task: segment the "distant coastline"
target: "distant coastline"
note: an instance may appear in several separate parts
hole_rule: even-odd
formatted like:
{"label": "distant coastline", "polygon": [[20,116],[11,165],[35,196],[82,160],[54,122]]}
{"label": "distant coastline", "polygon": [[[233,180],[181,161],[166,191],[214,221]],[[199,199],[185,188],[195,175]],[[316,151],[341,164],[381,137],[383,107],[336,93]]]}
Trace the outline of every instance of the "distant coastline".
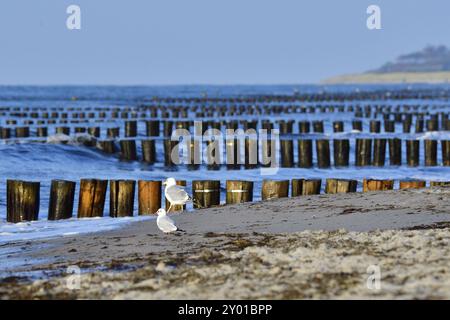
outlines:
{"label": "distant coastline", "polygon": [[358,74],[354,74],[340,75],[323,80],[322,83],[327,84],[360,84],[364,83],[371,84],[387,84],[410,83],[448,83],[450,80],[450,50],[445,46],[442,45],[438,46],[428,46],[419,51],[399,56],[394,61],[386,63],[379,68]]}
{"label": "distant coastline", "polygon": [[388,84],[411,83],[428,83],[432,84],[443,83],[450,83],[450,71],[445,71],[443,72],[405,72],[383,73],[373,73],[351,74],[332,77],[321,81],[322,84]]}

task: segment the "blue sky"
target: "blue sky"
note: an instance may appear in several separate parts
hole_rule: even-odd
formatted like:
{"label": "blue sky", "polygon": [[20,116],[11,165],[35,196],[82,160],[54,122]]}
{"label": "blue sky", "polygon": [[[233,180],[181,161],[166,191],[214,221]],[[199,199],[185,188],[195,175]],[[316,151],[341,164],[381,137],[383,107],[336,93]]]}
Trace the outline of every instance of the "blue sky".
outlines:
{"label": "blue sky", "polygon": [[[309,0],[94,0],[1,0],[0,5],[0,84],[114,84],[118,85],[191,84],[282,84],[315,83],[330,76],[363,71],[377,67],[401,54],[421,49],[428,44],[450,44],[448,32],[450,28],[450,2],[439,0]],[[66,8],[71,4],[80,5],[82,12],[82,31],[69,31],[66,27]],[[366,8],[371,4],[378,4],[382,11],[382,30],[369,31],[366,27]]]}

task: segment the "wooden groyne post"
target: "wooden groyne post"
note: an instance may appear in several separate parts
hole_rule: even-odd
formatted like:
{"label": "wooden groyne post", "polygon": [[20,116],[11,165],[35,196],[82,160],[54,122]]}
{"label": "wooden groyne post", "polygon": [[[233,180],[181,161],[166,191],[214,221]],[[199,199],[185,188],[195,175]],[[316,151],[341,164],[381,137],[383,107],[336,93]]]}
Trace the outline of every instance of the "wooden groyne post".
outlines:
{"label": "wooden groyne post", "polygon": [[445,166],[450,166],[450,140],[443,140],[441,141],[441,145],[443,164]]}
{"label": "wooden groyne post", "polygon": [[156,213],[159,208],[161,208],[161,191],[162,181],[150,181],[138,180],[138,215],[151,215]]}
{"label": "wooden groyne post", "polygon": [[386,147],[387,140],[385,139],[374,139],[373,161],[374,166],[382,167],[385,165]]}
{"label": "wooden groyne post", "polygon": [[340,140],[342,139],[334,139],[333,141],[334,163],[335,167],[349,167],[349,163],[350,143],[348,139]]}
{"label": "wooden groyne post", "polygon": [[34,182],[15,180],[7,180],[7,221],[9,222],[16,223],[26,221],[38,220],[40,200],[40,182]]}
{"label": "wooden groyne post", "polygon": [[142,160],[147,163],[151,164],[155,163],[157,159],[156,157],[156,153],[155,140],[143,140],[141,141],[142,155]]}
{"label": "wooden groyne post", "polygon": [[48,212],[48,220],[55,220],[68,219],[72,218],[73,212],[76,183],[72,181],[60,180],[52,180],[51,184],[50,193],[49,205]]}
{"label": "wooden groyne post", "polygon": [[356,139],[356,147],[355,151],[356,155],[356,166],[367,166],[371,165],[372,144],[372,140],[370,139]]}
{"label": "wooden groyne post", "polygon": [[420,145],[420,141],[418,140],[406,140],[406,144],[407,162],[408,166],[414,167],[419,166]]}
{"label": "wooden groyne post", "polygon": [[272,199],[288,197],[289,195],[289,180],[276,181],[274,180],[263,180],[262,189],[262,200],[268,200]]}
{"label": "wooden groyne post", "polygon": [[400,181],[399,189],[416,189],[425,188],[426,186],[426,181],[418,180],[402,180],[404,181]]}
{"label": "wooden groyne post", "polygon": [[313,145],[312,140],[308,139],[299,139],[298,142],[298,166],[301,168],[311,168],[313,165]]}
{"label": "wooden groyne post", "polygon": [[120,142],[121,154],[121,158],[122,160],[133,161],[137,161],[137,156],[136,141],[134,140],[121,140]]}
{"label": "wooden groyne post", "polygon": [[134,206],[135,192],[135,188],[136,182],[133,180],[110,180],[110,211],[109,213],[110,217],[129,217],[133,216]]}
{"label": "wooden groyne post", "polygon": [[329,194],[344,193],[356,192],[357,185],[357,181],[355,180],[339,179],[328,179],[327,178],[326,183],[325,193]]}
{"label": "wooden groyne post", "polygon": [[220,180],[193,180],[192,183],[192,190],[193,196],[194,208],[206,208],[220,205]]}
{"label": "wooden groyne post", "polygon": [[90,179],[81,179],[80,184],[79,198],[78,213],[78,218],[102,217],[104,210],[105,199],[108,180]]}
{"label": "wooden groyne post", "polygon": [[389,139],[389,155],[390,165],[395,166],[400,166],[402,162],[402,145],[401,140],[397,138],[392,138],[394,139]]}
{"label": "wooden groyne post", "polygon": [[437,141],[435,140],[425,140],[425,166],[437,166]]}
{"label": "wooden groyne post", "polygon": [[247,202],[253,202],[253,181],[231,180],[226,180],[226,204],[235,204]]}
{"label": "wooden groyne post", "polygon": [[376,191],[392,190],[394,186],[394,181],[392,180],[384,180],[368,179],[364,179],[363,182],[363,192]]}
{"label": "wooden groyne post", "polygon": [[316,140],[316,147],[317,157],[318,167],[321,168],[329,168],[330,166],[330,153],[329,140],[325,139],[319,139],[321,140]]}

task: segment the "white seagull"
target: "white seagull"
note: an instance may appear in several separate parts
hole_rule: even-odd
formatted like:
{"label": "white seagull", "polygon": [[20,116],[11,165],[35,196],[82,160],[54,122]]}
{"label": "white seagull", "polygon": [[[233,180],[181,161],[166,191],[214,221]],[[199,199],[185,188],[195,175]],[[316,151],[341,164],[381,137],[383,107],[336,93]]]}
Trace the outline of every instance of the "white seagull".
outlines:
{"label": "white seagull", "polygon": [[171,212],[170,211],[173,205],[184,205],[189,201],[192,199],[190,197],[183,187],[176,184],[176,180],[173,178],[168,178],[167,180],[163,182],[163,185],[165,185],[165,197],[169,202],[170,204],[168,209],[167,212]]}
{"label": "white seagull", "polygon": [[157,212],[158,217],[157,218],[157,225],[159,229],[165,233],[169,233],[177,231],[182,231],[175,226],[174,222],[171,218],[166,215],[166,210],[162,208],[160,208]]}

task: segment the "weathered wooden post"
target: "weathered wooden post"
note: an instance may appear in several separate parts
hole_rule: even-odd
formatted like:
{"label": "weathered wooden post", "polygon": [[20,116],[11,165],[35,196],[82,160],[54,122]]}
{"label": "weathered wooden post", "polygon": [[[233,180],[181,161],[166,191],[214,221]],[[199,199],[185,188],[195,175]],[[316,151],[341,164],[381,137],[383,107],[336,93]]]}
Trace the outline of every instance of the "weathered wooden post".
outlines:
{"label": "weathered wooden post", "polygon": [[109,213],[110,217],[129,217],[133,216],[134,207],[135,189],[136,182],[133,180],[110,180],[110,211]]}
{"label": "weathered wooden post", "polygon": [[295,197],[300,196],[303,194],[303,187],[304,179],[292,179],[291,182],[291,197]]}
{"label": "weathered wooden post", "polygon": [[342,121],[334,121],[333,124],[333,132],[337,133],[338,132],[343,132],[344,130],[344,122]]}
{"label": "weathered wooden post", "polygon": [[329,168],[330,166],[330,155],[329,140],[325,139],[318,139],[320,140],[316,140],[316,148],[318,167],[321,168]]}
{"label": "weathered wooden post", "polygon": [[192,183],[193,200],[194,204],[194,208],[206,208],[214,206],[220,205],[220,180],[193,180]]}
{"label": "weathered wooden post", "polygon": [[298,121],[299,133],[303,134],[301,133],[309,133],[310,131],[310,122],[308,121],[300,121],[299,123]]}
{"label": "weathered wooden post", "polygon": [[138,215],[151,215],[156,213],[159,208],[161,208],[161,191],[162,181],[150,181],[138,180]]}
{"label": "weathered wooden post", "polygon": [[411,129],[412,121],[412,115],[410,114],[405,114],[405,117],[402,124],[403,126],[403,133],[410,133]]}
{"label": "weathered wooden post", "polygon": [[48,131],[47,127],[39,127],[36,129],[36,133],[37,137],[47,137],[48,135]]}
{"label": "weathered wooden post", "polygon": [[261,124],[261,128],[267,131],[267,134],[270,134],[274,127],[273,123],[268,120],[262,120]]}
{"label": "weathered wooden post", "polygon": [[282,120],[277,122],[279,122],[279,128],[280,134],[288,134],[292,133],[293,129],[293,123],[292,121],[288,121]]}
{"label": "weathered wooden post", "polygon": [[90,179],[81,179],[80,184],[79,198],[78,213],[78,218],[102,217],[103,215],[107,185],[108,180]]}
{"label": "weathered wooden post", "polygon": [[394,185],[394,181],[392,180],[384,180],[368,179],[364,179],[363,182],[363,192],[378,191],[393,190]]}
{"label": "weathered wooden post", "polygon": [[146,135],[149,136],[159,136],[160,134],[160,121],[158,120],[148,120],[150,121],[146,121]]}
{"label": "weathered wooden post", "polygon": [[348,139],[334,139],[333,142],[334,164],[337,167],[349,167],[349,163],[350,143]]}
{"label": "weathered wooden post", "polygon": [[384,122],[384,126],[385,132],[395,132],[395,121],[391,120],[385,120]]}
{"label": "weathered wooden post", "polygon": [[0,128],[0,138],[3,139],[9,139],[11,136],[11,128],[7,128],[4,127]]}
{"label": "weathered wooden post", "polygon": [[435,140],[427,140],[429,139],[425,140],[425,166],[437,166],[437,141]]}
{"label": "weathered wooden post", "polygon": [[188,167],[189,170],[198,170],[202,161],[201,148],[201,141],[192,137],[189,143],[188,156],[187,156],[189,160]]}
{"label": "weathered wooden post", "polygon": [[284,140],[280,140],[281,152],[281,166],[284,167],[293,167],[294,163],[293,156],[294,158],[293,151],[293,140],[289,139],[290,140],[286,140],[282,139]]}
{"label": "weathered wooden post", "polygon": [[221,156],[219,140],[217,139],[212,139],[206,142],[207,146],[207,169],[210,170],[220,170]]}
{"label": "weathered wooden post", "polygon": [[371,120],[370,123],[370,132],[373,133],[380,133],[381,129],[381,122],[377,120]]}
{"label": "weathered wooden post", "polygon": [[[240,151],[239,141],[236,137],[232,136],[231,137],[227,137],[226,142],[226,153],[227,169],[230,170],[239,170],[240,168],[240,156],[241,158]],[[263,146],[263,158],[264,156],[264,144]],[[270,149],[270,144],[269,147]]]}
{"label": "weathered wooden post", "polygon": [[173,128],[173,122],[171,121],[164,121],[163,124],[163,131],[164,137],[171,137]]}
{"label": "weathered wooden post", "polygon": [[440,113],[441,117],[441,130],[445,131],[450,129],[448,126],[449,120],[449,114],[447,113],[442,112]]}
{"label": "weathered wooden post", "polygon": [[423,118],[417,118],[416,121],[415,127],[415,131],[416,133],[420,133],[424,132],[424,122]]}
{"label": "weathered wooden post", "polygon": [[328,194],[347,193],[356,192],[357,185],[357,181],[355,180],[339,179],[327,179],[326,181],[326,185],[325,192]]}
{"label": "weathered wooden post", "polygon": [[439,129],[439,124],[437,119],[433,118],[426,121],[427,131],[431,132],[432,131],[438,131]]}
{"label": "weathered wooden post", "polygon": [[446,166],[450,166],[450,140],[441,140],[441,146],[443,165]]}
{"label": "weathered wooden post", "polygon": [[313,165],[313,145],[312,140],[308,139],[304,140],[305,139],[299,139],[298,142],[298,166],[302,168],[311,168]]}
{"label": "weathered wooden post", "polygon": [[385,165],[386,149],[386,144],[387,140],[385,139],[374,139],[373,161],[374,166],[382,167]]}
{"label": "weathered wooden post", "polygon": [[56,130],[56,134],[59,134],[70,135],[70,127],[57,127]]}
{"label": "weathered wooden post", "polygon": [[420,141],[418,140],[406,140],[407,161],[408,166],[419,166],[419,161],[420,145]]}
{"label": "weathered wooden post", "polygon": [[257,167],[258,161],[258,140],[254,138],[246,137],[245,140],[245,168],[248,169],[253,169]]}
{"label": "weathered wooden post", "polygon": [[400,166],[402,162],[402,142],[399,138],[388,139],[389,143],[389,155],[390,165],[395,166]]}
{"label": "weathered wooden post", "polygon": [[119,145],[120,143],[121,153],[121,159],[123,160],[132,161],[136,161],[137,159],[136,142],[135,140],[120,140]]}
{"label": "weathered wooden post", "polygon": [[141,143],[143,161],[149,164],[152,164],[156,162],[156,155],[155,140],[142,140]]}
{"label": "weathered wooden post", "polygon": [[52,180],[51,184],[49,204],[48,213],[48,220],[53,220],[68,219],[72,218],[73,212],[75,191],[76,183],[72,181],[58,180]]}
{"label": "weathered wooden post", "polygon": [[26,221],[31,221],[38,220],[40,200],[40,182],[32,182],[16,180],[7,180],[7,222],[16,223]]}
{"label": "weathered wooden post", "polygon": [[[182,211],[186,209],[186,205],[172,205],[171,209],[171,213],[172,212]],[[180,186],[186,187],[187,183],[185,180],[176,180],[176,184]],[[166,198],[165,201],[165,207],[167,211],[170,205],[169,201]]]}
{"label": "weathered wooden post", "polygon": [[289,180],[276,181],[274,180],[263,180],[262,189],[262,200],[268,200],[272,199],[288,197],[289,195]]}
{"label": "weathered wooden post", "polygon": [[129,121],[125,121],[125,137],[136,137],[137,135],[137,121],[133,120]]}
{"label": "weathered wooden post", "polygon": [[363,127],[362,122],[361,120],[355,120],[353,121],[352,122],[352,129],[358,131],[362,132],[363,131]]}
{"label": "weathered wooden post", "polygon": [[93,136],[97,138],[100,137],[100,127],[89,127],[88,129],[88,133]]}
{"label": "weathered wooden post", "polygon": [[231,180],[226,180],[226,204],[235,204],[247,202],[253,202],[253,181]]}
{"label": "weathered wooden post", "polygon": [[316,133],[322,133],[324,132],[324,128],[323,121],[313,121],[313,131]]}
{"label": "weathered wooden post", "polygon": [[418,180],[403,180],[405,181],[400,181],[400,189],[416,189],[425,188],[426,186],[426,181]]}
{"label": "weathered wooden post", "polygon": [[16,127],[15,130],[15,136],[18,138],[23,138],[28,137],[30,136],[30,132],[29,127]]}
{"label": "weathered wooden post", "polygon": [[355,148],[356,157],[355,155],[356,161],[356,166],[367,166],[371,165],[371,161],[372,155],[371,156],[372,146],[372,139],[356,139],[356,150]]}
{"label": "weathered wooden post", "polygon": [[107,128],[107,137],[111,139],[113,139],[120,136],[120,128],[118,127],[114,127],[116,128]]}
{"label": "weathered wooden post", "polygon": [[97,142],[97,148],[101,150],[103,152],[110,154],[112,154],[116,152],[116,148],[115,144],[113,140],[100,140],[98,141]]}
{"label": "weathered wooden post", "polygon": [[176,165],[177,162],[178,164],[180,160],[179,157],[179,142],[177,141],[173,141],[169,138],[164,140],[164,162],[166,167],[171,167]]}
{"label": "weathered wooden post", "polygon": [[302,195],[307,196],[309,195],[320,194],[321,186],[322,188],[322,180],[320,179],[305,179],[303,182],[302,191]]}
{"label": "weathered wooden post", "polygon": [[441,186],[450,187],[450,181],[431,181],[430,183],[430,187],[434,187]]}

